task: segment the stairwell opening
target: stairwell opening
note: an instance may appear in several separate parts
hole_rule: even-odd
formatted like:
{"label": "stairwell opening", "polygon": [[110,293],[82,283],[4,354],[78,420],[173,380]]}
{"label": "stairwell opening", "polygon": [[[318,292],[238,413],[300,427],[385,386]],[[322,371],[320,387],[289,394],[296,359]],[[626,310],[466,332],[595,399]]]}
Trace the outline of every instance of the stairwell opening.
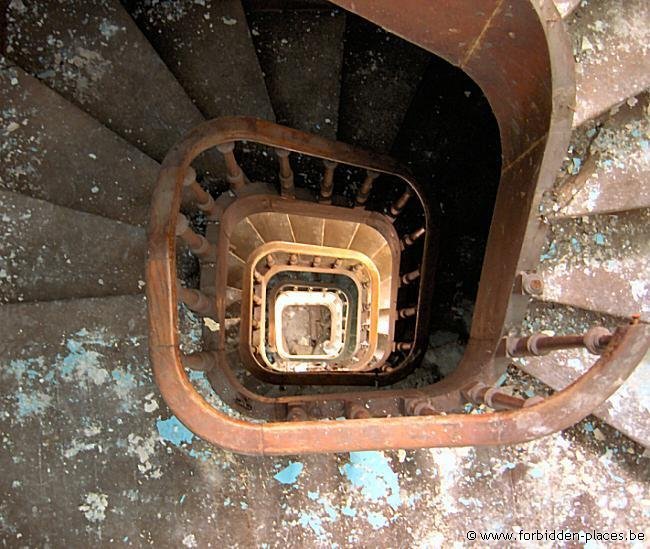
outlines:
{"label": "stairwell opening", "polygon": [[[408,167],[425,189],[435,223],[437,244],[435,269],[427,283],[433,295],[429,316],[429,345],[421,354],[422,364],[398,386],[409,387],[435,382],[454,369],[463,354],[470,330],[472,314],[501,170],[501,154],[499,130],[493,111],[480,88],[464,71],[446,61],[360,17],[347,13],[339,108],[339,140],[377,152],[386,152]],[[235,146],[242,167],[252,181],[271,181],[280,192],[280,182],[268,152],[251,141]],[[353,206],[364,172],[358,168],[342,165],[337,168],[332,197],[333,204],[347,208]],[[318,196],[323,167],[318,159],[302,156],[292,160],[295,186]],[[380,212],[397,199],[401,191],[393,179],[379,177],[365,205],[367,210]],[[393,223],[398,234],[408,235],[423,225],[422,213],[416,201],[410,201]],[[403,254],[400,269],[401,276],[417,269],[423,252],[421,240]],[[417,302],[417,285],[402,285],[399,289],[398,302]],[[397,322],[394,341],[413,340],[412,327]],[[297,391],[283,385],[278,388],[266,387],[267,392],[284,394]],[[184,274],[187,280],[199,280],[197,264]],[[195,226],[203,232],[205,219],[195,214]],[[277,8],[261,15],[282,18],[282,13]],[[229,192],[212,183],[213,191]],[[253,381],[244,373],[242,379],[250,385]],[[251,15],[254,29],[257,12]]]}
{"label": "stairwell opening", "polygon": [[[249,8],[249,23],[273,105],[285,127],[250,117],[219,118],[199,126],[165,158],[154,202],[151,241],[155,255],[150,264],[150,309],[163,325],[160,351],[176,369],[161,371],[175,392],[187,389],[182,367],[203,371],[215,392],[229,405],[251,417],[301,422],[314,419],[417,416],[465,410],[462,403],[483,401],[486,384],[494,384],[505,368],[504,331],[519,302],[515,281],[535,256],[540,227],[531,210],[554,169],[552,154],[545,170],[547,140],[554,156],[563,148],[552,131],[549,54],[541,19],[531,4],[499,3],[490,15],[464,4],[446,12],[413,0],[404,5],[337,2],[350,11],[341,44],[343,59],[340,71],[330,75],[318,54],[318,39],[310,52],[300,39],[285,38],[295,56],[272,60],[280,51],[275,33],[284,16],[282,9]],[[214,320],[203,331],[203,351],[170,357],[168,345],[176,349],[175,313],[158,314],[158,289],[169,306],[179,299]],[[329,91],[336,81],[336,112],[332,114],[332,97],[311,106],[338,124],[334,142],[331,130],[303,108],[308,104],[300,87],[295,119],[289,119],[292,85],[280,89],[281,81],[268,67],[287,75],[309,73]],[[199,291],[178,285],[175,296],[159,285],[174,269],[171,222],[177,234],[201,260]],[[190,165],[201,152],[214,149],[222,156],[229,189],[214,200],[198,185]],[[282,306],[287,299],[302,306],[330,300],[337,327],[322,341],[322,324],[308,307],[298,310],[309,325],[293,326],[298,334],[286,334]],[[192,194],[195,205],[206,213],[205,237],[190,231],[185,217],[170,220],[183,194]],[[317,18],[340,33],[340,9],[329,7]],[[299,340],[303,355],[283,352]],[[519,50],[527,52],[526,66],[513,56]],[[353,292],[345,289],[342,280],[352,278]],[[508,406],[524,407],[523,399],[510,400]],[[267,176],[257,159],[273,168]],[[567,124],[563,111],[557,123]]]}

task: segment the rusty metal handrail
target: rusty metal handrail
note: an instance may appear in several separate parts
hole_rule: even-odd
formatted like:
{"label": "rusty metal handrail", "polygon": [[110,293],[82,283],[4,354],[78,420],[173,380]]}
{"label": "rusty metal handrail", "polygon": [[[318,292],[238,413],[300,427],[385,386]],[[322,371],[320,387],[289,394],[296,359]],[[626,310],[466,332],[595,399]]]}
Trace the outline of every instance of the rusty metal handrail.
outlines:
{"label": "rusty metal handrail", "polygon": [[[515,443],[538,437],[566,427],[581,419],[613,393],[632,371],[645,352],[648,339],[645,326],[637,324],[619,328],[612,337],[603,355],[593,367],[569,387],[540,403],[516,410],[478,415],[454,414],[383,418],[367,418],[344,421],[310,421],[255,423],[235,419],[211,407],[191,384],[185,372],[179,349],[175,252],[176,228],[183,184],[190,162],[206,149],[236,140],[251,140],[332,160],[337,160],[404,178],[391,159],[378,155],[362,154],[343,144],[336,144],[270,123],[248,118],[225,118],[207,122],[190,133],[187,138],[170,151],[163,162],[153,199],[149,232],[146,276],[149,319],[149,344],[155,379],[165,400],[177,417],[198,435],[225,448],[252,454],[275,454],[361,450],[367,449],[406,448]],[[242,173],[235,173],[232,178],[242,178]]]}
{"label": "rusty metal handrail", "polygon": [[616,391],[642,358],[647,348],[647,326],[638,324],[620,328],[616,331],[607,350],[593,366],[570,386],[538,404],[515,410],[473,415],[461,414],[412,416],[408,417],[354,419],[343,421],[313,421],[254,423],[235,419],[214,408],[197,392],[186,375],[176,347],[159,345],[151,348],[155,379],[167,403],[179,419],[195,433],[210,442],[233,451],[250,454],[286,454],[430,447],[507,444],[522,442],[543,436],[568,427],[583,418]]}

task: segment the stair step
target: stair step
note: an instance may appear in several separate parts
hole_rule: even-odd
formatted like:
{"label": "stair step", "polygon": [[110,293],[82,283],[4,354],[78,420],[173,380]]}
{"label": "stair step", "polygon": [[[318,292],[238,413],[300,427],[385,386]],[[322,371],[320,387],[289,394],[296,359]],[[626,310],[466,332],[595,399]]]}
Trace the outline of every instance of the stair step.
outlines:
{"label": "stair step", "polygon": [[569,30],[574,39],[574,53],[577,61],[576,70],[577,87],[576,100],[577,109],[574,118],[574,127],[602,114],[618,104],[650,87],[650,4],[645,0],[611,0],[586,2],[568,20]]}
{"label": "stair step", "polygon": [[227,285],[233,288],[241,290],[243,287],[243,273],[245,265],[245,262],[236,255],[230,252],[227,257]]}
{"label": "stair step", "polygon": [[223,116],[242,115],[274,120],[274,115],[248,27],[246,17],[240,0],[221,0],[217,2],[204,2],[184,3],[181,8],[177,2],[144,3],[133,0],[124,0],[124,4],[140,28],[195,104],[208,119]]}
{"label": "stair step", "polygon": [[0,166],[0,187],[59,205],[136,225],[145,225],[148,215],[150,192],[157,179],[159,164],[45,85],[16,66],[0,70],[0,99],[3,105],[3,114],[0,123],[4,136]]}
{"label": "stair step", "polygon": [[300,215],[295,215],[289,214],[288,216],[290,221],[292,232],[297,243],[319,246],[323,246],[323,239],[325,223],[325,219]]}
{"label": "stair step", "polygon": [[[613,396],[595,410],[593,414],[644,446],[650,447],[650,409],[647,405],[647,396],[650,392],[650,355],[647,356]],[[517,360],[517,365],[527,373],[535,377],[555,390],[562,390],[595,363],[598,357],[590,354],[585,350],[572,349],[554,352],[544,357],[531,357]],[[581,333],[596,325],[605,326],[612,329],[626,321],[610,317],[603,317],[587,311],[559,306],[538,304],[529,311],[527,320],[531,333],[552,329],[556,334],[569,333]]]}
{"label": "stair step", "polygon": [[[0,453],[0,468],[16,480],[12,489],[13,508],[7,516],[7,524],[17,525],[31,544],[52,537],[67,545],[76,545],[85,527],[62,509],[77,509],[87,498],[91,485],[109,501],[119,501],[134,482],[134,474],[143,478],[173,467],[175,460],[162,449],[157,453],[158,437],[155,425],[156,418],[166,413],[148,366],[146,307],[142,296],[117,296],[108,298],[3,305],[0,309],[0,331],[2,335],[0,381],[3,391],[0,419],[0,429],[5,434],[5,444],[12,450]],[[21,523],[24,509],[37,505],[48,527],[37,534]],[[108,527],[114,537],[125,538],[126,531],[121,527]],[[38,482],[38,472],[44,463],[41,479],[48,484],[44,492]],[[127,533],[135,538],[140,527],[135,526],[134,535],[129,528]],[[148,488],[140,487],[140,495]],[[145,497],[156,497],[152,492]]]}
{"label": "stair step", "polygon": [[558,202],[565,205],[558,212],[558,217],[622,211],[630,209],[650,207],[650,94],[642,94],[638,99],[634,98],[623,104],[617,114],[608,120],[599,128],[580,128],[576,131],[582,133],[586,132],[586,137],[592,139],[586,159],[579,172],[563,184],[558,194]]}
{"label": "stair step", "polygon": [[256,231],[266,243],[275,240],[290,242],[294,242],[292,229],[288,214],[278,214],[274,212],[263,212],[250,215],[248,219],[253,225]]}
{"label": "stair step", "polygon": [[253,38],[265,76],[266,84],[278,122],[300,130],[314,133],[330,139],[336,139],[338,123],[339,100],[345,17],[341,11],[336,9],[314,9],[310,10],[297,10],[249,11],[248,17]]}
{"label": "stair step", "polygon": [[47,8],[41,6],[28,9],[23,2],[12,2],[9,11],[8,40],[7,55],[24,69],[38,78],[156,160],[161,161],[169,149],[190,129],[203,121],[203,117],[140,31],[118,0],[109,0],[94,4],[90,10],[85,2],[79,0]]}
{"label": "stair step", "polygon": [[326,219],[324,224],[323,235],[323,246],[345,249],[349,247],[352,238],[358,229],[359,224],[341,220],[333,219]]}
{"label": "stair step", "polygon": [[110,340],[128,340],[139,342],[132,350],[136,352],[139,366],[147,373],[147,337],[146,302],[143,295],[120,295],[97,298],[86,298],[23,303],[4,304],[0,309],[0,330],[3,335],[2,357],[3,364],[8,364],[11,359],[45,358],[48,369],[60,366],[63,359],[59,354],[69,352],[61,345],[70,339],[86,339],[89,345],[101,345],[109,359],[106,366],[130,364],[133,356],[126,356],[126,349],[114,345]]}
{"label": "stair step", "polygon": [[541,258],[541,263],[538,270],[544,281],[544,300],[623,317],[638,313],[644,321],[650,320],[650,281],[647,276],[650,271],[650,210],[636,210],[628,212],[561,220],[552,224],[549,243]]}
{"label": "stair step", "polygon": [[430,53],[393,35],[357,16],[346,15],[345,47],[340,97],[339,140],[376,151],[387,152],[391,149],[415,92],[428,64]]}
{"label": "stair step", "polygon": [[140,293],[143,285],[146,238],[144,229],[83,212],[76,211],[12,192],[0,191],[0,247],[2,254],[0,261],[0,300],[5,302],[51,300]]}
{"label": "stair step", "polygon": [[247,218],[236,225],[230,236],[230,251],[236,255],[245,262],[248,258],[256,249],[264,244],[255,228]]}
{"label": "stair step", "polygon": [[348,246],[349,249],[361,252],[371,259],[382,250],[386,243],[383,237],[374,229],[364,224],[359,224],[357,230]]}

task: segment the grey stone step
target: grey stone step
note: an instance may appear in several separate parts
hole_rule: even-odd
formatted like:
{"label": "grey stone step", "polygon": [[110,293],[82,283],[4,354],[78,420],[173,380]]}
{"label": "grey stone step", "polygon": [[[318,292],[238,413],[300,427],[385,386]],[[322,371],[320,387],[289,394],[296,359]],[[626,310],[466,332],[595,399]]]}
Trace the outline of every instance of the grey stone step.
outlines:
{"label": "grey stone step", "polygon": [[326,9],[282,10],[257,10],[248,12],[248,19],[269,94],[278,122],[297,129],[318,134],[334,140],[337,134],[340,84],[345,24],[345,16],[339,9]]}
{"label": "grey stone step", "polygon": [[650,4],[645,0],[596,0],[583,3],[567,20],[569,31],[573,37],[576,62],[576,78],[577,82],[575,127],[602,114],[618,104],[650,87]]}
{"label": "grey stone step", "polygon": [[3,139],[0,145],[0,188],[21,193],[59,205],[136,225],[144,225],[147,219],[151,192],[158,174],[158,163],[105,127],[95,119],[19,68],[7,67],[0,70],[0,100],[2,104],[0,123]]}
{"label": "grey stone step", "polygon": [[61,94],[159,162],[171,147],[190,129],[203,121],[203,117],[118,0],[97,0],[90,2],[75,0],[64,4],[12,2],[8,13],[7,56]]}
{"label": "grey stone step", "polygon": [[252,116],[274,121],[274,115],[249,30],[245,14],[240,0],[221,0],[217,2],[190,2],[178,1],[154,3],[145,3],[132,0],[122,0],[128,10],[155,49],[195,104],[207,118],[236,115]]}
{"label": "grey stone step", "polygon": [[650,271],[650,209],[629,211],[618,214],[606,214],[559,220],[551,225],[548,244],[541,257],[541,262],[537,270],[544,280],[543,300],[568,305],[621,317],[629,317],[637,312],[645,322],[650,320],[650,281],[647,276]]}
{"label": "grey stone step", "polygon": [[[650,355],[648,355],[611,398],[596,409],[593,414],[644,446],[650,447],[650,410],[647,405],[647,396],[650,391]],[[531,333],[550,330],[559,335],[571,333],[583,333],[595,325],[604,326],[612,330],[618,325],[625,324],[625,320],[596,314],[592,312],[557,305],[535,304],[529,311],[526,321],[527,333]],[[555,390],[563,389],[574,381],[597,361],[598,357],[590,354],[585,349],[569,349],[551,353],[542,357],[531,357],[516,360],[518,366]]]}
{"label": "grey stone step", "polygon": [[[163,402],[154,383],[148,360],[146,306],[143,296],[118,296],[102,298],[3,305],[0,309],[0,363],[0,383],[4,389],[0,401],[0,429],[3,434],[0,467],[4,473],[0,481],[0,491],[13,505],[3,511],[3,539],[10,537],[28,545],[42,545],[51,542],[71,547],[84,546],[88,537],[138,545],[145,535],[153,545],[183,547],[187,532],[179,533],[176,521],[156,518],[172,516],[183,508],[198,511],[217,489],[226,499],[229,489],[207,479],[212,459],[228,459],[230,455],[193,437],[171,414]],[[211,527],[212,535],[243,547],[251,533],[244,527],[234,534],[226,521],[221,529]],[[36,511],[43,522],[36,527],[26,517]],[[156,502],[148,510],[146,502]]]}
{"label": "grey stone step", "polygon": [[560,217],[622,211],[632,209],[650,207],[650,94],[646,93],[636,98],[632,98],[622,105],[616,114],[594,128],[590,123],[575,130],[580,134],[577,139],[587,139],[589,143],[585,154],[571,157],[568,170],[577,173],[564,182],[556,193],[559,210],[556,215]]}
{"label": "grey stone step", "polygon": [[143,286],[146,237],[144,229],[90,214],[73,210],[12,192],[0,191],[0,302],[49,300],[139,293]]}
{"label": "grey stone step", "polygon": [[377,151],[388,152],[392,146],[414,95],[428,64],[430,54],[416,46],[397,37],[359,17],[348,14],[346,18],[345,47],[340,97],[340,110],[338,138],[342,141]]}

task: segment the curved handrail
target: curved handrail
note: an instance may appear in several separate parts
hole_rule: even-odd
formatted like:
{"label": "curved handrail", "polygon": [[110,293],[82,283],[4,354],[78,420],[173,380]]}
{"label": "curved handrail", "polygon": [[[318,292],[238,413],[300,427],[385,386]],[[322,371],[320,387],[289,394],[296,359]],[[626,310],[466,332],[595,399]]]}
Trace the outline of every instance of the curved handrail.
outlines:
{"label": "curved handrail", "polygon": [[155,378],[165,401],[180,420],[199,436],[224,448],[251,454],[287,454],[303,452],[326,452],[374,449],[501,444],[526,441],[567,427],[584,417],[605,400],[621,385],[642,357],[648,345],[647,327],[639,324],[620,328],[615,333],[606,351],[593,367],[570,386],[541,403],[519,410],[479,415],[460,414],[325,421],[253,423],[232,418],[210,406],[191,384],[182,365],[178,344],[176,304],[175,227],[183,179],[191,161],[207,148],[235,140],[251,140],[386,173],[405,178],[393,161],[385,157],[368,153],[360,157],[357,151],[346,145],[325,140],[260,120],[234,117],[210,121],[198,127],[169,152],[162,165],[152,204],[146,276],[149,319],[150,350]]}
{"label": "curved handrail", "polygon": [[153,346],[151,350],[155,379],[166,402],[178,418],[197,435],[223,448],[247,454],[287,454],[431,447],[509,444],[531,440],[568,427],[585,417],[618,389],[644,355],[648,346],[647,326],[636,325],[617,329],[607,350],[591,368],[571,385],[538,404],[516,410],[473,415],[461,414],[325,421],[253,423],[233,418],[209,405],[190,383],[181,363],[178,349],[170,346]]}

